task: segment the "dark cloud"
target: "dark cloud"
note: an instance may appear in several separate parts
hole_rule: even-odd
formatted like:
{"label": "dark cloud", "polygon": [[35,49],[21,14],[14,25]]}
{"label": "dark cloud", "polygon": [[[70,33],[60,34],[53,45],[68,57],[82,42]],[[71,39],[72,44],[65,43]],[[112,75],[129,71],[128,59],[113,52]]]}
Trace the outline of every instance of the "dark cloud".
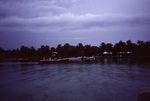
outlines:
{"label": "dark cloud", "polygon": [[60,14],[64,12],[65,12],[66,8],[65,8],[62,6],[60,6],[53,2],[53,0],[37,0],[39,1],[35,0],[11,0],[9,1],[0,1],[0,16],[1,18],[4,17],[14,16],[26,18],[27,17],[37,17],[41,16],[54,15]]}
{"label": "dark cloud", "polygon": [[[147,40],[150,35],[149,26],[150,28],[150,17],[149,19],[150,13],[148,12],[149,4],[149,0],[128,0],[124,1],[116,0],[112,1],[108,0],[102,1],[104,0],[98,0],[92,1],[82,0],[0,0],[0,37],[3,37],[3,41],[0,41],[2,45],[6,44],[4,40],[9,40],[10,45],[13,40],[15,40],[15,36],[18,40],[23,39],[22,44],[29,44],[27,40],[30,40],[30,43],[33,43],[31,38],[35,39],[34,37],[41,37],[37,39],[39,42],[45,42],[46,39],[50,40],[54,43],[63,42],[72,42],[70,41],[77,42],[83,40],[86,42],[95,42],[99,40],[99,36],[103,41],[103,39],[108,40],[120,40],[124,38],[129,39],[134,36],[134,38],[139,39],[143,39]],[[34,36],[24,39],[22,38],[26,34],[31,34]],[[3,34],[10,33],[13,38],[8,38]],[[142,38],[141,34],[145,33]],[[114,36],[113,37],[105,38],[109,36]],[[20,32],[23,33],[20,37]],[[115,33],[122,33],[116,35]],[[41,38],[42,35],[44,36]]]}
{"label": "dark cloud", "polygon": [[77,30],[80,31],[88,29],[89,30],[95,28],[107,28],[107,30],[112,27],[121,27],[119,28],[134,27],[139,28],[146,27],[150,27],[150,19],[149,17],[139,16],[130,16],[116,15],[94,15],[90,14],[84,15],[76,15],[69,13],[65,14],[64,14],[57,16],[38,17],[32,18],[27,18],[9,17],[5,18],[0,20],[0,29],[3,30],[11,30],[9,29],[16,30],[20,30],[39,31],[61,31],[66,30],[73,31]]}

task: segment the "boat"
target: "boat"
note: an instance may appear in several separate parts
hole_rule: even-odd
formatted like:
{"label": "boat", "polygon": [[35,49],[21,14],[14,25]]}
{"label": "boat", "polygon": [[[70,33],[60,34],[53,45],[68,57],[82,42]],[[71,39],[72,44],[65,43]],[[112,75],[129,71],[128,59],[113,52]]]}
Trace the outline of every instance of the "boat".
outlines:
{"label": "boat", "polygon": [[81,60],[84,61],[94,61],[95,59],[95,57],[93,56],[91,57],[82,57]]}
{"label": "boat", "polygon": [[45,64],[58,63],[66,63],[70,60],[68,59],[42,59],[44,60],[40,60],[39,63],[40,64]]}
{"label": "boat", "polygon": [[59,54],[57,52],[53,52],[52,57],[53,58],[46,59],[44,56],[43,59],[39,61],[39,64],[45,64],[58,63],[66,63],[70,60],[66,58],[61,58],[59,57],[58,59],[56,55]]}

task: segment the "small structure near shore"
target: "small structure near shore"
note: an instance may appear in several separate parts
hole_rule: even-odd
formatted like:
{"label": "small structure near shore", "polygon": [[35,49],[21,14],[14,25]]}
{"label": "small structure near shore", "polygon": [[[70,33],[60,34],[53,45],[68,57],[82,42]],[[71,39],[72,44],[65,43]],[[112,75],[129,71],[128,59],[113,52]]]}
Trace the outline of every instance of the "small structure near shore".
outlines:
{"label": "small structure near shore", "polygon": [[112,55],[114,53],[112,52],[105,52],[107,51],[103,52],[103,55]]}

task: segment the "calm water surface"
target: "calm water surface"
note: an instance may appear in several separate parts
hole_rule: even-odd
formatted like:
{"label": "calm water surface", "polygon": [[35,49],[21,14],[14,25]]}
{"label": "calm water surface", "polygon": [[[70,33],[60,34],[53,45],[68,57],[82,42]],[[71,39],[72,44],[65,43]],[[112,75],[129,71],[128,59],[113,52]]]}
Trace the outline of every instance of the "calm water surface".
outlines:
{"label": "calm water surface", "polygon": [[143,87],[148,86],[150,87],[150,62],[144,62],[139,63],[135,62],[134,63],[128,62],[113,62],[106,59],[101,62],[85,63],[78,63],[58,64],[40,65],[35,62],[4,62],[0,63],[0,101],[135,101],[136,96],[138,91]]}

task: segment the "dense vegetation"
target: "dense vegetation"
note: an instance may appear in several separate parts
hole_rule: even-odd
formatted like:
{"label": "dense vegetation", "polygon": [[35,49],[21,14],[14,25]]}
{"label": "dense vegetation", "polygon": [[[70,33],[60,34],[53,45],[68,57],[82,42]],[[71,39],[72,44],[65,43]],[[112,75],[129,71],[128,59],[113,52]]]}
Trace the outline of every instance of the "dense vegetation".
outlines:
{"label": "dense vegetation", "polygon": [[[76,46],[71,45],[68,43],[64,44],[63,47],[60,43],[56,48],[42,45],[40,48],[36,49],[33,46],[29,48],[25,46],[21,46],[21,48],[19,49],[7,50],[3,50],[5,49],[0,48],[0,58],[22,58],[37,57],[41,58],[43,57],[47,57],[47,58],[52,56],[53,52],[58,52],[58,57],[70,57],[85,56],[95,56],[99,55],[99,56],[103,55],[103,52],[107,51],[108,53],[111,52],[111,55],[116,56],[122,52],[123,54],[121,55],[140,56],[150,56],[150,41],[145,42],[143,41],[138,40],[136,44],[131,42],[129,39],[128,41],[124,42],[121,41],[113,45],[114,44],[109,43],[105,44],[107,43],[102,42],[98,48],[97,46],[85,45],[84,47],[82,43],[80,43]],[[130,52],[130,54],[126,54],[129,52]]]}

